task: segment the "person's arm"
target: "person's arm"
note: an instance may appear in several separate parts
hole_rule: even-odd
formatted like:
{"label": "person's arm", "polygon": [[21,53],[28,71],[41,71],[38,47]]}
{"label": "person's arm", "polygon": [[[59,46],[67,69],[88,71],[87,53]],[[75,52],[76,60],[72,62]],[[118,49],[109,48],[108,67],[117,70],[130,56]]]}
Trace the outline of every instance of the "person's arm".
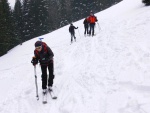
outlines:
{"label": "person's arm", "polygon": [[69,32],[71,33],[71,25],[69,28]]}
{"label": "person's arm", "polygon": [[74,29],[78,29],[79,28],[74,26]]}
{"label": "person's arm", "polygon": [[39,63],[38,62],[39,59],[36,53],[36,49],[34,52],[34,56],[32,58],[31,62],[34,66]]}
{"label": "person's arm", "polygon": [[84,20],[83,24],[87,23],[86,22],[86,20]]}
{"label": "person's arm", "polygon": [[38,55],[36,50],[34,50],[34,56],[38,61],[39,59],[39,55]]}
{"label": "person's arm", "polygon": [[50,60],[51,59],[53,59],[54,54],[50,48],[50,47],[47,46],[47,48]]}
{"label": "person's arm", "polygon": [[98,21],[97,18],[98,17],[95,17],[96,23]]}

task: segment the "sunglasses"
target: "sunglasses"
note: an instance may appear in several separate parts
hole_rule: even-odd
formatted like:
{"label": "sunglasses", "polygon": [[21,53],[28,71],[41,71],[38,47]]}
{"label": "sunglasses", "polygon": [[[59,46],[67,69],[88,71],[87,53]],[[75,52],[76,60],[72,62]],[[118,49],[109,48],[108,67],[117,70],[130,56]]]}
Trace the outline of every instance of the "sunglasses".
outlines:
{"label": "sunglasses", "polygon": [[39,50],[43,47],[39,46],[34,49]]}

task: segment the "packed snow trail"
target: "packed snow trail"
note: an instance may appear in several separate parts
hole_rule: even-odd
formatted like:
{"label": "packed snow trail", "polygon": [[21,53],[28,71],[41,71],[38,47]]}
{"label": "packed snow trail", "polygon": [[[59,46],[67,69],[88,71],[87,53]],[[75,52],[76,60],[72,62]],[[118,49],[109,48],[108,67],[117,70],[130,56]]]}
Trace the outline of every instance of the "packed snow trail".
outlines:
{"label": "packed snow trail", "polygon": [[76,30],[77,41],[70,45],[70,35],[68,31],[69,26],[66,26],[49,34],[44,35],[44,41],[50,46],[54,53],[54,62],[55,72],[54,89],[55,93],[58,98],[54,100],[47,94],[47,104],[43,105],[42,102],[41,75],[40,66],[37,66],[37,76],[39,92],[39,101],[36,100],[36,94],[34,72],[34,68],[31,63],[31,59],[33,55],[34,43],[39,39],[36,38],[26,42],[21,46],[17,46],[5,55],[0,58],[0,86],[1,90],[0,97],[0,112],[3,113],[149,113],[150,111],[150,71],[150,51],[149,38],[150,34],[148,31],[150,24],[150,7],[144,7],[140,0],[125,0],[115,6],[97,14],[96,15],[99,21],[101,32],[96,25],[96,36],[92,37],[84,37],[83,33],[84,31],[83,24],[83,20],[82,20],[73,24],[79,27],[79,32]]}

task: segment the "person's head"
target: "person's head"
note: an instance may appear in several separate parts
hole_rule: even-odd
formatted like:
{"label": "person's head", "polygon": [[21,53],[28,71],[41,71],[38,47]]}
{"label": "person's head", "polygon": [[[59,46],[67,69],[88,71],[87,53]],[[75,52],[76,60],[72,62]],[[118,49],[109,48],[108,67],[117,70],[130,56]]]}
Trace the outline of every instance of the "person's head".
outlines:
{"label": "person's head", "polygon": [[70,25],[71,26],[73,26],[72,22]]}
{"label": "person's head", "polygon": [[90,14],[92,16],[95,14],[91,11]]}
{"label": "person's head", "polygon": [[41,41],[37,41],[36,43],[35,41],[35,48],[37,51],[41,51],[42,49],[42,42]]}

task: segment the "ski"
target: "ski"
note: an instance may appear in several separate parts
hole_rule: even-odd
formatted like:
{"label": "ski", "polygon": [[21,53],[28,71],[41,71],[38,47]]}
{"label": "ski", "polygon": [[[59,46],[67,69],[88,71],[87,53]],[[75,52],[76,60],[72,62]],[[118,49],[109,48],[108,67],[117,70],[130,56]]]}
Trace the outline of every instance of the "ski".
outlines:
{"label": "ski", "polygon": [[53,91],[54,90],[48,90],[48,92],[49,92],[52,99],[57,99],[57,95],[56,97]]}
{"label": "ski", "polygon": [[43,104],[46,104],[47,102],[47,94],[45,93],[43,93]]}

